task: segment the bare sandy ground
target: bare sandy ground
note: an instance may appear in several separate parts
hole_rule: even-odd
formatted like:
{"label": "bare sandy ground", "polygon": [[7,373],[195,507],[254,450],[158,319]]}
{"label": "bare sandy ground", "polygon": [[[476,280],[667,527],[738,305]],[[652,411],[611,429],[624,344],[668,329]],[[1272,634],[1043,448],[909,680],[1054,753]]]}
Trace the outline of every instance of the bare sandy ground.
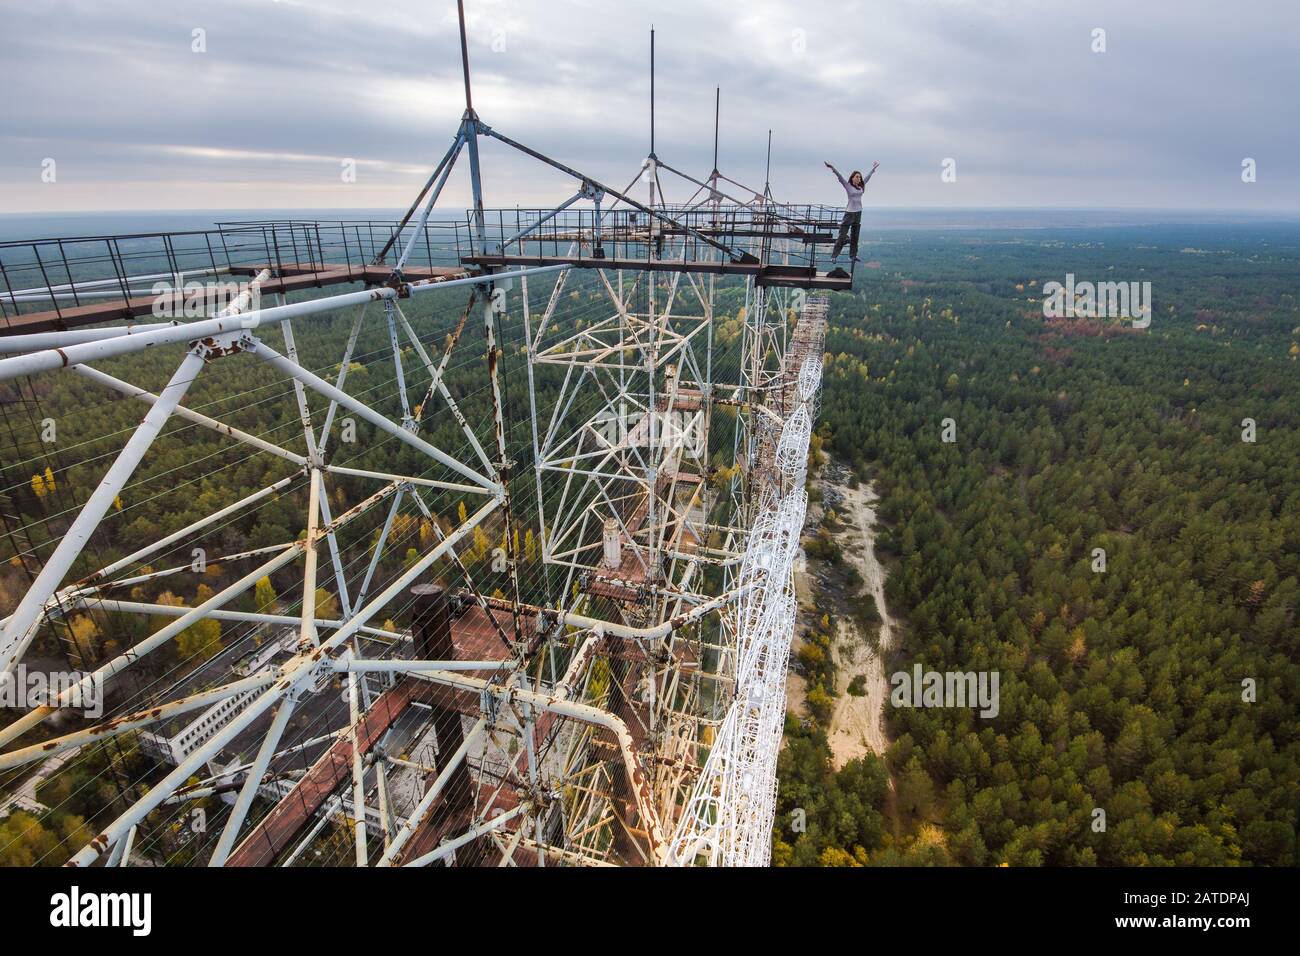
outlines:
{"label": "bare sandy ground", "polygon": [[[865,582],[865,590],[873,596],[882,619],[879,631],[879,652],[870,649],[854,621],[839,619],[835,650],[838,695],[828,736],[834,765],[837,770],[850,760],[863,756],[868,750],[883,755],[889,744],[883,728],[883,715],[889,689],[882,658],[892,645],[895,635],[894,623],[887,612],[884,593],[885,572],[875,553],[874,527],[878,497],[872,485],[861,482],[856,489],[841,484],[833,486],[843,497],[840,512],[847,526],[839,535],[846,560],[854,562]],[[865,675],[865,696],[849,695],[848,684],[859,674]]]}

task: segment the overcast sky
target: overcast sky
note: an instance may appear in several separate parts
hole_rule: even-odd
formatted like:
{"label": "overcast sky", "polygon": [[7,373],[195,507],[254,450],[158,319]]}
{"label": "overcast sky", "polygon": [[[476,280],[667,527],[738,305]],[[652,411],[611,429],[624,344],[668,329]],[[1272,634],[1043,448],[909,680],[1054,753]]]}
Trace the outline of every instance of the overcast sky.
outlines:
{"label": "overcast sky", "polygon": [[[657,29],[657,152],[663,160],[702,177],[711,168],[714,86],[722,86],[721,170],[761,189],[767,129],[773,129],[772,188],[787,202],[840,202],[843,193],[821,164],[828,158],[844,171],[881,162],[867,198],[878,206],[1006,206],[1300,209],[1300,4],[1295,0],[784,0],[467,0],[475,106],[484,123],[622,189],[649,150],[649,27]],[[378,208],[406,206],[449,143],[464,107],[453,0],[0,0],[0,212],[131,209]],[[497,143],[487,143],[483,155],[487,205],[550,205],[570,195],[568,183]],[[445,204],[463,207],[469,192],[467,174],[457,171]],[[1241,182],[1245,158],[1256,160],[1257,182]],[[343,160],[357,161],[356,182],[342,182]],[[943,162],[955,159],[956,182],[942,181]],[[1092,52],[1096,28],[1105,29],[1105,53]],[[54,182],[41,181],[45,160],[54,159]],[[665,180],[670,201],[689,194]]]}

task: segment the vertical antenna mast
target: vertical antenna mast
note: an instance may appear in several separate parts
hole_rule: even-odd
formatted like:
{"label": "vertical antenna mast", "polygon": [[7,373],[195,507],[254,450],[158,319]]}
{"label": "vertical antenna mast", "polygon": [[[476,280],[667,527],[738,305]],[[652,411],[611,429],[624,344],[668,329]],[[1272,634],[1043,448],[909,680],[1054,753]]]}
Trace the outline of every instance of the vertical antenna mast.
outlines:
{"label": "vertical antenna mast", "polygon": [[466,108],[462,122],[461,135],[468,148],[470,168],[477,253],[486,254],[486,244],[484,222],[484,208],[478,146],[479,123],[472,105],[471,87],[466,26],[463,0],[457,0],[460,37]]}
{"label": "vertical antenna mast", "polygon": [[458,14],[464,85],[466,109],[468,114],[473,115],[469,61],[468,54],[464,7],[463,0],[458,0]]}
{"label": "vertical antenna mast", "polygon": [[656,204],[657,160],[655,148],[655,31],[652,23],[650,34],[650,151],[645,164],[646,177],[649,185],[649,206],[653,208]]}
{"label": "vertical antenna mast", "polygon": [[770,181],[770,166],[771,152],[772,130],[769,129],[768,134],[767,155],[765,177],[765,187],[764,194],[766,198],[771,198]]}
{"label": "vertical antenna mast", "polygon": [[720,86],[715,89],[715,136],[714,140],[713,169],[715,177],[718,171],[718,154],[719,132],[720,98]]}
{"label": "vertical antenna mast", "polygon": [[650,33],[650,157],[655,159],[655,32],[653,24]]}

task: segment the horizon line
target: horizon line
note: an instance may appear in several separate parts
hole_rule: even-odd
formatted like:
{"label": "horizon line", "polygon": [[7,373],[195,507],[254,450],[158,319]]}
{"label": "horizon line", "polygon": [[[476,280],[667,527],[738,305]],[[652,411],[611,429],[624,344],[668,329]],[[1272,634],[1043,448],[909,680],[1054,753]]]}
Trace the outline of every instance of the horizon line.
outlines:
{"label": "horizon line", "polygon": [[[882,204],[868,208],[880,211],[988,212],[1025,211],[1087,213],[1121,212],[1202,213],[1230,214],[1265,217],[1281,217],[1300,216],[1300,207],[1277,209],[1207,206],[1144,206],[1136,205],[1100,206],[990,205],[900,205]],[[366,205],[360,206],[295,205],[252,205],[238,206],[149,207],[70,210],[64,209],[47,209],[0,211],[0,216],[150,214],[303,210],[318,211],[372,211],[405,210],[405,206]],[[502,209],[530,209],[547,207],[515,204],[492,207]],[[468,212],[468,207],[446,207],[432,212]]]}

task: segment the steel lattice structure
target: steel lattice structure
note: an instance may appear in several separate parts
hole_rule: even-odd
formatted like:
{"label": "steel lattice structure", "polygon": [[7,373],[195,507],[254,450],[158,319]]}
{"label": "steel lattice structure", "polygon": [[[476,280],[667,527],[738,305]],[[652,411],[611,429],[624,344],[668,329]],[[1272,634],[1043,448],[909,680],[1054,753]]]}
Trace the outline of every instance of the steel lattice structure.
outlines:
{"label": "steel lattice structure", "polygon": [[[718,172],[694,178],[650,154],[625,190],[615,190],[487,127],[473,110],[462,12],[466,110],[451,146],[400,223],[226,223],[213,233],[10,244],[0,250],[7,332],[0,340],[0,384],[39,375],[74,376],[147,406],[143,418],[47,554],[0,636],[0,664],[12,673],[37,643],[83,612],[148,622],[149,633],[92,666],[83,681],[0,730],[0,771],[115,745],[171,755],[122,799],[126,807],[71,862],[127,864],[137,840],[200,801],[223,796],[222,814],[191,858],[212,865],[292,865],[345,826],[356,865],[763,865],[768,860],[794,603],[791,578],[807,501],[803,489],[819,391],[827,298],[815,289],[848,288],[850,277],[817,271],[817,247],[830,241],[839,210],[785,205]],[[90,546],[152,448],[174,423],[218,434],[245,453],[282,465],[284,476],[83,575]],[[301,537],[211,557],[240,575],[193,607],[140,597],[184,570],[192,548],[251,511],[283,499],[304,509]],[[491,139],[573,177],[576,193],[551,210],[485,210],[478,150]],[[250,363],[276,374],[293,428],[269,438],[185,403],[193,383],[219,377],[236,386]],[[259,648],[246,673],[191,667],[142,682],[136,676],[201,621],[257,629]],[[186,277],[243,279],[237,296],[193,321],[132,322],[160,301],[141,287],[174,276],[160,298],[181,302]],[[176,366],[165,386],[152,392],[100,368],[147,350]],[[72,730],[48,728],[85,693],[105,685],[116,690],[111,718]],[[463,222],[433,217],[439,195],[463,155],[475,202]],[[339,361],[313,369],[299,349],[342,318],[349,328]],[[384,395],[355,382],[362,348],[378,339],[393,385]],[[261,579],[296,580],[294,606],[243,607]],[[342,450],[344,427],[360,422],[384,451],[360,459]],[[736,341],[720,343],[718,299],[727,294],[743,313]],[[684,204],[664,201],[662,174],[696,189]],[[385,570],[415,522],[421,532],[399,568]],[[121,253],[156,239],[162,252]],[[186,726],[169,744],[162,727]],[[435,428],[460,444],[434,443]]]}

